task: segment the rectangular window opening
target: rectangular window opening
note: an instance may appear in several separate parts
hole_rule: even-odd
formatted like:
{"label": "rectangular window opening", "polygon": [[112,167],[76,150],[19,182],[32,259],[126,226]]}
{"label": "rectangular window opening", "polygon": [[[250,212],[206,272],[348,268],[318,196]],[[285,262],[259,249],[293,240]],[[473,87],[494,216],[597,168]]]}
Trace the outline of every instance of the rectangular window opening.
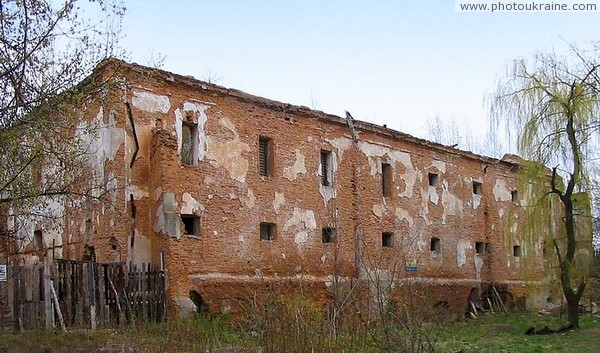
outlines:
{"label": "rectangular window opening", "polygon": [[200,219],[198,216],[194,215],[186,215],[182,214],[181,216],[181,220],[184,225],[184,233],[188,235],[197,236],[199,235],[200,231]]}
{"label": "rectangular window opening", "polygon": [[260,225],[260,240],[265,241],[271,241],[275,240],[276,230],[276,225],[272,223],[261,222]]}
{"label": "rectangular window opening", "polygon": [[382,166],[382,194],[386,197],[391,195],[392,191],[392,169],[390,164],[386,163],[382,163],[381,168]]}
{"label": "rectangular window opening", "polygon": [[336,228],[329,227],[326,227],[322,228],[322,242],[325,243],[334,243],[336,238]]}
{"label": "rectangular window opening", "polygon": [[431,186],[435,187],[439,186],[439,174],[435,173],[428,173],[429,186]]}
{"label": "rectangular window opening", "polygon": [[473,181],[473,194],[480,195],[482,195],[482,184],[481,182]]}
{"label": "rectangular window opening", "polygon": [[512,190],[511,193],[511,201],[516,203],[520,201],[518,191],[516,190]]}
{"label": "rectangular window opening", "polygon": [[385,247],[393,247],[394,234],[391,232],[383,232],[382,235],[382,246]]}
{"label": "rectangular window opening", "polygon": [[43,235],[41,230],[38,230],[34,231],[34,244],[36,249],[39,250],[43,250]]}
{"label": "rectangular window opening", "polygon": [[434,237],[432,238],[431,239],[430,249],[432,252],[439,253],[441,250],[441,242],[439,238],[435,237]]}
{"label": "rectangular window opening", "polygon": [[321,184],[325,186],[332,186],[332,151],[321,150]]}
{"label": "rectangular window opening", "polygon": [[181,132],[182,134],[181,157],[181,161],[183,165],[195,165],[196,163],[195,152],[198,148],[198,128],[197,124],[183,121],[182,124],[182,128]]}
{"label": "rectangular window opening", "polygon": [[513,248],[513,256],[516,257],[520,257],[521,255],[521,247],[518,245],[514,245]]}
{"label": "rectangular window opening", "polygon": [[475,245],[475,249],[477,254],[481,254],[485,253],[485,243],[483,242],[476,242]]}
{"label": "rectangular window opening", "polygon": [[273,172],[274,155],[273,150],[273,144],[272,139],[267,137],[261,136],[259,139],[259,169],[260,175],[268,177],[272,176]]}

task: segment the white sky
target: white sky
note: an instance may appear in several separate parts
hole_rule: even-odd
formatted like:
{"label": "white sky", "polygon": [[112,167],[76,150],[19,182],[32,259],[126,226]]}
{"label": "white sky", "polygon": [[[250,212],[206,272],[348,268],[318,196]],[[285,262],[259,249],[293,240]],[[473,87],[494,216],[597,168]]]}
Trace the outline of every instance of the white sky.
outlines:
{"label": "white sky", "polygon": [[539,51],[566,51],[566,42],[575,42],[581,47],[588,47],[592,41],[600,41],[600,12],[538,13],[456,13],[454,0],[371,1],[305,0],[300,1],[184,0],[159,1],[149,0],[128,0],[128,12],[124,20],[124,45],[131,54],[131,61],[148,66],[152,52],[167,56],[162,69],[204,80],[210,72],[220,77],[218,84],[275,100],[314,108],[343,117],[345,110],[351,111],[354,118],[382,125],[420,137],[425,137],[425,121],[438,115],[469,124],[475,132],[483,132],[487,127],[487,109],[484,105],[485,97],[494,90],[496,79],[502,76],[508,61]]}

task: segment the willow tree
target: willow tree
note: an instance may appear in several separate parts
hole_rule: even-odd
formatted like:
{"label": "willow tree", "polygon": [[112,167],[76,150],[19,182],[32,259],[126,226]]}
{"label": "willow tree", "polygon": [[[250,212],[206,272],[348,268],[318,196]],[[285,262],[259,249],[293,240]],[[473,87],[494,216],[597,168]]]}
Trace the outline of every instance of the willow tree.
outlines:
{"label": "willow tree", "polygon": [[[102,58],[119,54],[118,43],[121,19],[124,12],[123,0],[0,0],[0,235],[15,235],[17,216],[34,217],[44,213],[44,203],[57,202],[57,198],[87,192],[76,188],[76,180],[85,166],[81,163],[84,153],[78,140],[73,138],[74,132],[78,127],[80,116],[75,113],[74,105],[93,90],[102,89],[99,85],[78,85]],[[10,228],[5,225],[9,216],[13,220]]]}
{"label": "willow tree", "polygon": [[597,155],[594,151],[599,131],[600,105],[600,58],[585,57],[573,48],[571,57],[559,57],[555,54],[537,54],[530,60],[516,60],[508,68],[508,75],[499,82],[496,93],[492,97],[492,122],[497,126],[506,126],[510,139],[515,137],[520,154],[533,162],[548,167],[536,169],[548,171],[543,176],[544,182],[533,185],[538,191],[531,194],[537,198],[530,202],[529,212],[535,212],[537,207],[548,207],[549,203],[559,205],[554,211],[557,224],[547,226],[550,232],[548,241],[558,267],[561,287],[567,302],[569,320],[574,327],[579,327],[579,302],[587,285],[589,264],[582,260],[591,249],[591,226],[589,198],[585,196],[589,190],[594,161]]}

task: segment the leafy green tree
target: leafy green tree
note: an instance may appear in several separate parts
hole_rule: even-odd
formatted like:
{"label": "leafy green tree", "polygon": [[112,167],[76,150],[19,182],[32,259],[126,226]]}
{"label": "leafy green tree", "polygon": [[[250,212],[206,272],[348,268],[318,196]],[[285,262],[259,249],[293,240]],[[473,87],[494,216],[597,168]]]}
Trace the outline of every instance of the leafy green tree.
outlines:
{"label": "leafy green tree", "polygon": [[[520,154],[538,165],[552,168],[536,168],[545,180],[532,186],[537,189],[530,211],[553,204],[559,204],[554,210],[558,224],[547,227],[552,233],[548,242],[552,247],[558,264],[561,287],[567,302],[569,320],[575,328],[579,326],[579,302],[587,285],[589,265],[584,259],[590,257],[592,232],[589,193],[596,152],[594,148],[598,137],[600,104],[600,57],[588,56],[572,47],[571,56],[561,58],[555,54],[537,54],[530,60],[516,60],[509,66],[507,77],[500,81],[497,91],[492,97],[492,119],[496,126],[508,126],[509,135],[515,132]],[[531,172],[532,168],[522,168]]]}
{"label": "leafy green tree", "polygon": [[[44,209],[49,203],[58,202],[60,197],[88,194],[90,190],[81,189],[80,179],[86,152],[77,136],[81,115],[74,110],[74,105],[94,90],[100,89],[102,85],[79,85],[101,59],[120,54],[118,46],[121,19],[125,10],[122,0],[0,0],[0,224],[0,235],[14,235],[20,219],[44,215]],[[14,224],[10,227],[4,226],[9,218]]]}

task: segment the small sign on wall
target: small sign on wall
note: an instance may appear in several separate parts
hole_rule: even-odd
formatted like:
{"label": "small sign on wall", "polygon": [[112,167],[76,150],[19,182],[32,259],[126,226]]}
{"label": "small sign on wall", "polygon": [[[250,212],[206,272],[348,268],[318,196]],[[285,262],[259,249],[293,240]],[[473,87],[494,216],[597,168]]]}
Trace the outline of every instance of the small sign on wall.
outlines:
{"label": "small sign on wall", "polygon": [[0,282],[8,281],[7,280],[7,265],[2,264],[1,266],[0,264]]}
{"label": "small sign on wall", "polygon": [[405,270],[408,271],[418,271],[418,266],[416,262],[406,262],[405,265]]}

